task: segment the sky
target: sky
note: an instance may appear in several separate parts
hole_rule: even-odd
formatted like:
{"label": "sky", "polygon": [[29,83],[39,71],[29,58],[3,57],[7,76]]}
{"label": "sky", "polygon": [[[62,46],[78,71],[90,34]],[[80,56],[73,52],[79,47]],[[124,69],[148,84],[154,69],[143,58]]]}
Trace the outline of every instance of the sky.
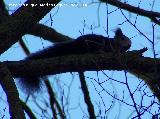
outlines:
{"label": "sky", "polygon": [[[66,0],[61,2],[61,4],[69,4],[66,6],[57,6],[39,22],[51,27],[55,29],[59,32],[73,38],[76,38],[82,34],[80,33],[88,34],[92,33],[99,34],[106,36],[113,37],[115,29],[119,27],[121,28],[125,35],[132,39],[132,45],[130,50],[137,50],[146,47],[151,48],[151,46],[144,36],[140,35],[140,33],[129,23],[124,21],[127,21],[122,14],[117,8],[110,5],[108,6],[109,12],[113,12],[108,15],[109,20],[107,25],[107,6],[104,4],[94,3],[90,4],[91,0],[86,0],[80,2],[88,5],[84,7],[74,7],[70,5],[70,0]],[[99,108],[103,109],[102,114],[106,116],[107,115],[108,119],[112,118],[119,119],[127,119],[132,113],[135,114],[133,108],[115,100],[110,96],[106,93],[108,92],[112,94],[116,93],[118,98],[123,98],[123,94],[125,97],[125,102],[132,103],[131,99],[129,98],[129,94],[126,90],[126,88],[124,85],[108,80],[107,76],[111,77],[120,81],[125,81],[125,76],[124,72],[110,71],[98,72],[98,77],[96,72],[85,72],[85,74],[91,97],[94,104],[97,113]],[[83,111],[87,112],[86,107],[83,101],[83,95],[81,91],[77,73],[74,73],[74,77],[70,72],[65,74],[50,76],[49,78],[54,89],[57,93],[57,97],[60,99],[61,94],[63,93],[67,96],[70,90],[69,100],[70,118],[75,118],[80,119],[84,116],[85,119],[87,115],[83,115]],[[151,21],[147,18],[135,15],[123,10],[123,12],[130,21],[134,22],[137,16],[137,21],[136,25],[138,29],[144,33],[148,38],[152,40],[152,26]],[[53,45],[37,37],[29,35],[25,35],[23,38],[25,42],[31,51],[31,52],[35,52],[46,47]],[[1,55],[0,60],[3,61],[9,60],[10,61],[16,61],[21,60],[25,58],[25,56],[19,45],[16,43],[7,51]],[[128,82],[130,85],[131,91],[134,91],[141,80],[128,73],[127,74]],[[0,117],[4,114],[4,110],[6,107],[5,114],[6,119],[8,115],[8,108],[6,105],[5,93],[1,90],[2,98],[0,101],[0,104],[4,104],[0,108]],[[10,14],[19,7],[9,6],[9,4],[20,3],[24,3],[24,0],[6,0],[6,4],[7,4],[10,11]],[[152,10],[151,1],[147,2],[142,1],[140,7],[148,10]],[[32,99],[31,97],[28,103],[31,107],[34,107],[34,111],[38,113],[38,108],[32,103]],[[153,53],[151,49],[143,54],[145,56],[153,57]],[[98,80],[103,83],[102,84],[106,91],[99,92],[103,89],[95,82]],[[140,104],[141,95],[140,93],[135,93],[135,98]],[[134,1],[128,0],[129,3],[135,6],[138,6],[139,0]],[[153,10],[159,11],[160,2],[156,2]],[[144,114],[145,119],[150,119],[152,116],[148,113]],[[21,98],[25,99],[25,94],[20,89],[20,94]],[[146,98],[144,105],[149,105],[151,100]],[[52,27],[49,15],[51,13],[53,21]],[[111,110],[106,113],[104,112],[105,108],[107,110],[111,105]],[[157,31],[154,38],[160,37]],[[153,114],[157,108],[156,106],[152,109]],[[45,98],[47,95],[44,89],[43,93]],[[159,27],[157,26],[154,28],[159,32]],[[108,35],[106,31],[108,25],[109,30]],[[144,90],[150,91],[148,88]],[[74,0],[73,3],[79,0]],[[102,95],[103,99],[99,97]],[[38,117],[42,118],[39,114]],[[93,29],[90,29],[92,25]],[[156,52],[159,53],[158,49]],[[42,104],[44,107],[46,106]],[[155,46],[158,47],[158,45]]]}

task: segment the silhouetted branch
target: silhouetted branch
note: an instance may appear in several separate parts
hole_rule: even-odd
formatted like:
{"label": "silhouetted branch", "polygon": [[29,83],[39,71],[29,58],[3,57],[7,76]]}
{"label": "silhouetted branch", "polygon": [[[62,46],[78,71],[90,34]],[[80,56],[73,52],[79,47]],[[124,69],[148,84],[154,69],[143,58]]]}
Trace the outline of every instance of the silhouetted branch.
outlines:
{"label": "silhouetted branch", "polygon": [[40,37],[41,37],[46,40],[53,42],[53,43],[58,42],[66,41],[73,40],[73,39],[56,31],[56,30],[48,26],[46,26],[42,24],[37,24],[33,26],[31,30],[30,28],[27,32],[29,34],[34,35]]}
{"label": "silhouetted branch", "polygon": [[9,107],[9,111],[11,118],[12,119],[25,119],[25,115],[22,108],[19,97],[18,91],[15,84],[10,72],[9,71],[8,69],[4,64],[0,63],[0,82],[2,87],[6,94]]}
{"label": "silhouetted branch", "polygon": [[160,21],[156,19],[159,18],[160,18],[160,13],[158,12],[150,11],[142,9],[138,7],[135,7],[126,3],[123,3],[118,0],[100,0],[101,2],[105,2],[117,7],[128,11],[136,14],[140,14],[139,15],[147,17],[154,21],[156,23],[160,25]]}
{"label": "silhouetted branch", "polygon": [[21,99],[21,104],[23,109],[27,114],[30,118],[31,119],[37,119],[30,108],[25,104],[27,103],[24,103]]}
{"label": "silhouetted branch", "polygon": [[92,103],[89,93],[86,81],[85,80],[84,72],[79,72],[78,71],[81,85],[81,87],[84,97],[85,102],[87,106],[87,109],[89,114],[89,118],[92,119],[96,119],[96,117],[93,104]]}
{"label": "silhouetted branch", "polygon": [[[18,41],[18,39],[22,37],[28,30],[29,29],[44,17],[54,6],[46,6],[46,5],[42,7],[40,4],[47,4],[45,3],[52,4],[56,4],[60,1],[59,0],[55,1],[45,0],[46,1],[42,0],[37,1],[35,0],[28,0],[23,4],[28,4],[28,6],[22,6],[7,19],[9,20],[7,20],[0,25],[0,54],[1,54],[11,47],[12,45]],[[31,4],[37,4],[37,6],[32,7]]]}
{"label": "silhouetted branch", "polygon": [[160,60],[158,59],[146,57],[141,56],[133,51],[129,51],[129,52],[116,56],[115,54],[111,53],[90,54],[78,55],[65,56],[53,58],[36,60],[37,61],[32,60],[26,61],[23,60],[19,61],[6,61],[4,62],[8,67],[14,77],[22,77],[34,75],[38,76],[51,75],[68,72],[88,71],[107,70],[119,70],[117,71],[126,70],[136,70],[138,71],[154,73],[155,71],[155,67],[156,65],[156,71],[160,73]]}

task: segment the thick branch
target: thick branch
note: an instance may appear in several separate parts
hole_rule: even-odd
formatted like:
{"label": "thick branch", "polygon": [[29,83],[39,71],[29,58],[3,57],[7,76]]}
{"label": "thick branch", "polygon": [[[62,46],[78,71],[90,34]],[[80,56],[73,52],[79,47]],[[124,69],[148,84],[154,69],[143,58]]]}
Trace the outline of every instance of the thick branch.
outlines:
{"label": "thick branch", "polygon": [[21,105],[18,92],[16,86],[12,77],[11,74],[8,69],[4,64],[0,63],[0,83],[3,89],[6,93],[7,99],[7,101],[9,105],[9,111],[11,118],[12,119],[25,119],[25,115],[22,109],[22,105]]}
{"label": "thick branch", "polygon": [[117,56],[111,53],[94,54],[76,55],[66,56],[54,58],[32,61],[14,61],[4,62],[8,67],[11,72],[13,77],[24,77],[34,75],[40,76],[48,75],[52,75],[60,73],[71,72],[88,71],[107,70],[133,70],[147,72],[155,72],[155,68],[156,70],[156,71],[160,72],[160,60],[146,57],[138,56],[133,52],[129,52],[124,54]]}
{"label": "thick branch", "polygon": [[28,34],[30,34],[36,36],[41,37],[46,40],[53,42],[53,43],[58,42],[66,41],[73,40],[73,39],[69,37],[58,32],[52,28],[48,26],[46,26],[42,24],[37,24],[33,26],[31,30],[30,28],[27,33]]}
{"label": "thick branch", "polygon": [[[0,83],[2,87],[6,94],[7,99],[9,107],[9,111],[11,118],[12,119],[13,119],[25,118],[24,111],[23,113],[22,107],[20,103],[19,95],[16,87],[12,77],[11,74],[6,66],[1,64],[0,62]],[[5,6],[5,4],[3,0],[1,0],[0,3],[0,23],[1,23],[6,20],[8,15],[9,15],[7,10]]]}

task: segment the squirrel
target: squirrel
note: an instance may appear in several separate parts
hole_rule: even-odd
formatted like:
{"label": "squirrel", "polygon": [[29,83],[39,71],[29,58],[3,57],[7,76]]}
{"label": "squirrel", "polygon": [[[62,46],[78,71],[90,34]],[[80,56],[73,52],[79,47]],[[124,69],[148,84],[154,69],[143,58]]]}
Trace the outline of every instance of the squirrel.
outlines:
{"label": "squirrel", "polygon": [[[105,37],[101,35],[91,34],[83,35],[72,41],[63,42],[61,43],[57,43],[51,46],[40,51],[38,51],[30,55],[23,60],[32,60],[48,58],[61,56],[77,54],[76,55],[80,54],[91,53],[93,53],[98,51],[111,52],[119,51],[118,52],[122,53],[128,50],[131,46],[131,40],[123,34],[121,29],[119,28],[115,31],[115,35],[114,38],[111,38]],[[27,93],[31,93],[35,92],[39,90],[41,86],[42,80],[43,77],[38,77],[33,75],[33,76],[20,78],[19,81],[21,86],[24,91],[25,89]]]}

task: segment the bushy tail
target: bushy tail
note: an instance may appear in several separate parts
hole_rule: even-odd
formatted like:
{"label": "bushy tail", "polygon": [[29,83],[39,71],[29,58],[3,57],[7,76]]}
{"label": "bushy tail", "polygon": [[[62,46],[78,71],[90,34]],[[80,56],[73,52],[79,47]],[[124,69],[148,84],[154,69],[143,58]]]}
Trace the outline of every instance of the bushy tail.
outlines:
{"label": "bushy tail", "polygon": [[20,86],[25,93],[32,94],[35,92],[36,92],[40,91],[42,84],[42,80],[41,82],[40,77],[33,76],[31,77],[23,78],[19,78],[18,84],[19,82]]}

